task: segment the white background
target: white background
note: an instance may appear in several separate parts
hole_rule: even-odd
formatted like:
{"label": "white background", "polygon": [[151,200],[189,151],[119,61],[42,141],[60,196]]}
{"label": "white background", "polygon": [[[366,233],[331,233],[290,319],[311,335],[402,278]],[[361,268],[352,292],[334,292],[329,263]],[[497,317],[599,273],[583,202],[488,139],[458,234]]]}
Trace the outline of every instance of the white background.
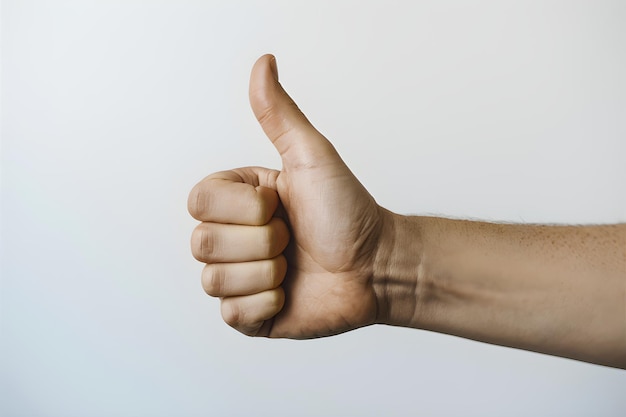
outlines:
{"label": "white background", "polygon": [[195,224],[185,210],[189,188],[209,172],[245,165],[281,166],[279,158],[255,122],[247,102],[248,75],[255,58],[269,51],[277,56],[283,85],[336,148],[380,204],[399,213],[430,214],[511,222],[606,223],[626,221],[626,2],[499,2],[317,1],[19,1],[2,1],[2,206],[1,357],[0,414],[8,416],[384,416],[601,416],[626,414],[626,372],[409,329],[374,326],[331,338],[308,341],[250,339],[223,325],[216,300],[204,295],[199,282],[201,267],[190,255],[189,236]]}

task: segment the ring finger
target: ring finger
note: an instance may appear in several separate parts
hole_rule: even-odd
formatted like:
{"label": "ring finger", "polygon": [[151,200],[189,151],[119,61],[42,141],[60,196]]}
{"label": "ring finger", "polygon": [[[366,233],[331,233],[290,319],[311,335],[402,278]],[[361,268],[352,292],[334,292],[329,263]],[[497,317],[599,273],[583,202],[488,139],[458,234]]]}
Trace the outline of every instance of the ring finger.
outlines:
{"label": "ring finger", "polygon": [[202,286],[207,294],[216,297],[223,297],[249,295],[276,288],[281,284],[285,275],[287,268],[287,263],[284,256],[280,255],[274,258],[264,260],[236,263],[225,263],[207,264],[203,270],[202,275]]}

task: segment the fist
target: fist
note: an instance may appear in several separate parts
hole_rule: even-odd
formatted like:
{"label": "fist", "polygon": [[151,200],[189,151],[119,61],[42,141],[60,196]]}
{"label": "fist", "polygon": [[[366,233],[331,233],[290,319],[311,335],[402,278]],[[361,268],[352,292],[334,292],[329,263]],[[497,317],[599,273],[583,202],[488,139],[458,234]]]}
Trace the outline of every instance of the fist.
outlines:
{"label": "fist", "polygon": [[255,174],[263,173],[275,178],[278,172],[251,168],[246,170],[235,170],[211,175],[194,187],[189,198],[189,210],[193,217],[202,221],[192,233],[192,252],[195,258],[206,263],[202,273],[202,286],[207,294],[222,298],[222,316],[227,323],[248,335],[257,335],[264,321],[273,317],[282,309],[284,302],[284,290],[280,287],[287,270],[287,261],[283,253],[289,241],[289,232],[284,220],[274,216],[279,202],[278,194],[274,189],[259,185]]}

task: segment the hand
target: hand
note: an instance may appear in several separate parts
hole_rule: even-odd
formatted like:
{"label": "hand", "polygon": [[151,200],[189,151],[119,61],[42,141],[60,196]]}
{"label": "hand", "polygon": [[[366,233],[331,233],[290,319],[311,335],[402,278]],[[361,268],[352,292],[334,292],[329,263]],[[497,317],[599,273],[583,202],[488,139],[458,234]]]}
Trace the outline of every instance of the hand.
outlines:
{"label": "hand", "polygon": [[378,249],[390,214],[379,206],[349,170],[329,141],[314,128],[279,84],[275,59],[269,54],[259,59],[253,67],[250,83],[250,100],[255,116],[281,156],[283,167],[281,171],[255,167],[244,168],[212,174],[195,186],[189,197],[189,210],[192,216],[202,222],[192,233],[192,252],[197,259],[207,264],[202,273],[203,287],[209,295],[221,298],[221,312],[225,322],[246,335],[294,338],[309,338],[332,335],[375,323],[377,316],[377,299],[373,281]]}

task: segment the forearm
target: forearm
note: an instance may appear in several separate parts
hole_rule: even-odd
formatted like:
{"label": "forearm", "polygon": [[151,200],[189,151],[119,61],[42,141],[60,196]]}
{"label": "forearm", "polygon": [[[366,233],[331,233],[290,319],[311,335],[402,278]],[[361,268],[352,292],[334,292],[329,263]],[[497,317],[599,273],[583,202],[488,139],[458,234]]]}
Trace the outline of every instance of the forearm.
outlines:
{"label": "forearm", "polygon": [[600,226],[554,226],[508,225],[424,217],[406,217],[388,213],[388,233],[377,257],[374,284],[378,299],[378,322],[437,331],[483,341],[613,366],[626,367],[626,225]]}

